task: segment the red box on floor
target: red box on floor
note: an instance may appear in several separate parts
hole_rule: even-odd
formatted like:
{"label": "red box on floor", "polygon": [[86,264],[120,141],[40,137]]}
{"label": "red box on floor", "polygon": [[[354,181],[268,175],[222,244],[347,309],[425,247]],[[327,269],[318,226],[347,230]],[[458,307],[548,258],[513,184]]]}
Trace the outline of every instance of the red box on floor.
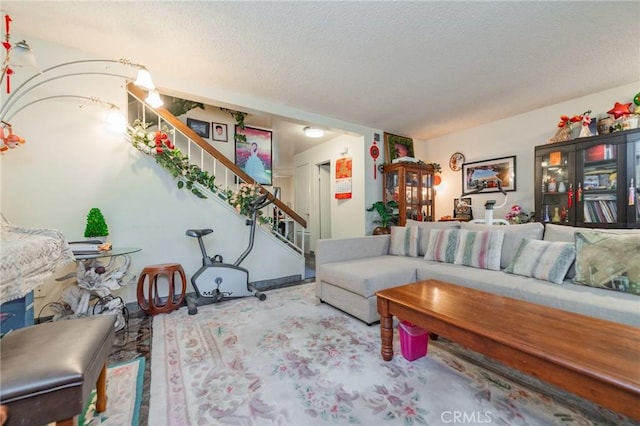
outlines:
{"label": "red box on floor", "polygon": [[403,356],[409,361],[415,360],[425,356],[427,352],[428,342],[429,336],[428,331],[414,325],[406,321],[401,320],[398,325],[401,350]]}

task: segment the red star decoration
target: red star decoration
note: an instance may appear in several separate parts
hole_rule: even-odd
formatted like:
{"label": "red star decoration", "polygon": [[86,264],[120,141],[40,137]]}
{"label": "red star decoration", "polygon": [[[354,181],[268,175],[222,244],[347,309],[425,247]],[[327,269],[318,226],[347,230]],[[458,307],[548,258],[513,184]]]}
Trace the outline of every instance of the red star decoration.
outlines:
{"label": "red star decoration", "polygon": [[620,104],[622,103],[616,102],[613,108],[606,112],[610,114],[614,115],[615,119],[617,119],[625,115],[632,114],[631,107],[632,103]]}

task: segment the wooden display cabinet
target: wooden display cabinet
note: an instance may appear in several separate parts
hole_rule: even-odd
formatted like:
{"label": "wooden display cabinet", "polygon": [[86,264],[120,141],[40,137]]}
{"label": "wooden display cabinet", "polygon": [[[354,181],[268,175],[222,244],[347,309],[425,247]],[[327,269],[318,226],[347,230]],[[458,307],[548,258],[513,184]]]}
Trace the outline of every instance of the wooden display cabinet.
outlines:
{"label": "wooden display cabinet", "polygon": [[397,201],[399,206],[399,226],[404,226],[409,218],[418,221],[434,221],[435,209],[434,167],[430,165],[409,163],[399,163],[395,164],[388,164],[383,166],[384,188],[383,202]]}

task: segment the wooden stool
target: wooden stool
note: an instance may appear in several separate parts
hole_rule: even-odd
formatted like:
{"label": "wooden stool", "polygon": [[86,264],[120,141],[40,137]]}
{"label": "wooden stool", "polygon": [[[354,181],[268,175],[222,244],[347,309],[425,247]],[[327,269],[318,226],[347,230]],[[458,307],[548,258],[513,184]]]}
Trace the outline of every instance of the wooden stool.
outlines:
{"label": "wooden stool", "polygon": [[[174,310],[179,309],[184,299],[186,291],[186,277],[183,269],[181,265],[177,263],[168,263],[166,264],[151,265],[145,267],[140,275],[137,286],[137,300],[140,307],[143,312],[153,315],[160,313],[168,313]],[[162,303],[162,301],[158,295],[157,284],[158,276],[166,276],[169,283],[169,289],[166,302]],[[179,274],[182,282],[182,288],[180,294],[176,294],[174,279],[175,272]],[[148,277],[147,293],[145,298],[145,277]]]}
{"label": "wooden stool", "polygon": [[112,349],[115,333],[115,315],[98,315],[40,324],[15,330],[2,338],[0,349],[0,403],[8,412],[8,420],[5,426],[20,425],[41,425],[55,422],[59,425],[71,425],[78,423],[73,419],[81,413],[87,403],[93,389],[97,388],[97,399],[96,412],[103,412],[106,408],[106,361]]}

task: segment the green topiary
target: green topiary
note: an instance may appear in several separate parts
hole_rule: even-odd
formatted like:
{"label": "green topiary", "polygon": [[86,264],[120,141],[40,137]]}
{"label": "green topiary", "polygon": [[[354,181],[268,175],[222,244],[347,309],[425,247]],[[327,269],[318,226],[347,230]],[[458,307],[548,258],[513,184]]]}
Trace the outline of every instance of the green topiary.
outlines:
{"label": "green topiary", "polygon": [[91,208],[87,216],[87,220],[84,235],[87,238],[108,236],[109,234],[108,228],[106,222],[102,213],[99,208]]}

